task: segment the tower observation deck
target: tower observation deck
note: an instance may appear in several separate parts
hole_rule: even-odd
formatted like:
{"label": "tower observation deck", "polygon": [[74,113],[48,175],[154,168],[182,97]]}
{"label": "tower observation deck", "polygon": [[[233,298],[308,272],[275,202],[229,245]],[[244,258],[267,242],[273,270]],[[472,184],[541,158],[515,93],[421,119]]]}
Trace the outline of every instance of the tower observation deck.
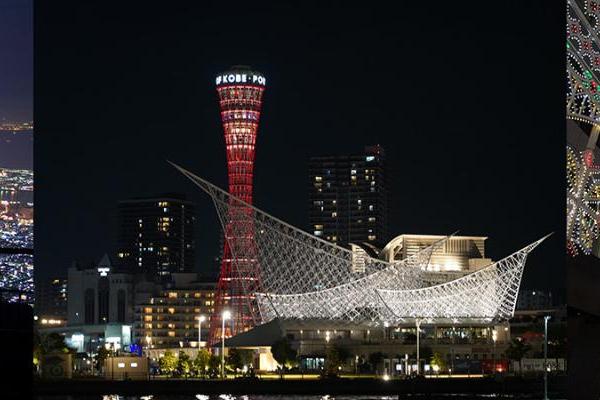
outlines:
{"label": "tower observation deck", "polygon": [[[246,66],[235,66],[215,77],[218,95],[226,149],[229,193],[248,204],[252,204],[253,194],[253,172],[256,141],[262,105],[262,97],[267,83],[264,75]],[[224,310],[231,311],[231,320],[225,321],[225,336],[228,337],[248,330],[258,322],[258,310],[254,294],[260,286],[257,262],[254,240],[254,227],[246,216],[252,211],[238,203],[230,205],[227,214],[227,220],[223,221],[225,237],[222,260],[215,301],[215,312],[211,318],[209,343],[214,344],[220,340],[222,324],[221,315]]]}

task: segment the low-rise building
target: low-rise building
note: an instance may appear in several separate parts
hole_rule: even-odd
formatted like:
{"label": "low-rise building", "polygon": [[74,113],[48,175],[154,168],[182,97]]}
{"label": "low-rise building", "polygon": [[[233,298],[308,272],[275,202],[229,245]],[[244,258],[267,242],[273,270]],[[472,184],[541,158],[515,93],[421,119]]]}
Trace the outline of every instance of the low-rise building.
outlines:
{"label": "low-rise building", "polygon": [[173,281],[161,289],[146,300],[135,305],[134,340],[150,349],[189,348],[197,348],[201,338],[201,346],[205,345],[208,338],[210,315],[214,312],[215,292],[215,283],[198,281],[198,274],[191,273],[172,274]]}

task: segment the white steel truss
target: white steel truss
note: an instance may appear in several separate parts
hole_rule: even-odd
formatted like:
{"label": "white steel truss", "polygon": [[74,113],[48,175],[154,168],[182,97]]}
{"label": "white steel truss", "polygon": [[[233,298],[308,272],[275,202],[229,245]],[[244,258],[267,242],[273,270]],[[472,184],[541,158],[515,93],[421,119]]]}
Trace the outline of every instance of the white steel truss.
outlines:
{"label": "white steel truss", "polygon": [[[536,241],[502,260],[457,279],[438,284],[431,284],[433,272],[426,271],[433,250],[448,238],[443,239],[406,259],[391,263],[367,256],[361,257],[361,268],[354,268],[352,251],[321,239],[288,224],[244,202],[205,180],[178,166],[172,164],[181,172],[210,196],[215,206],[233,257],[237,279],[247,282],[248,298],[260,324],[276,318],[304,320],[324,320],[344,322],[387,323],[414,322],[417,318],[432,321],[479,321],[504,320],[512,317],[527,255],[547,237]],[[254,265],[255,276],[248,276],[244,265],[250,263]]]}

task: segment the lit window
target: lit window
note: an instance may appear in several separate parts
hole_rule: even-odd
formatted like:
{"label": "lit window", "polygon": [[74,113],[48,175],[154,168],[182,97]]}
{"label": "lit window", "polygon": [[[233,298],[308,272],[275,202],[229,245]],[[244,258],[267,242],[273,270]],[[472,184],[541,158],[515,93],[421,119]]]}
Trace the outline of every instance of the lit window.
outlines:
{"label": "lit window", "polygon": [[322,231],[314,231],[314,235],[317,236],[322,236]]}
{"label": "lit window", "polygon": [[352,175],[355,175],[357,173],[356,169],[352,169],[351,172]]}
{"label": "lit window", "polygon": [[369,162],[374,160],[376,158],[373,156],[366,156],[366,161]]}
{"label": "lit window", "polygon": [[376,235],[368,235],[368,240],[372,241],[376,239]]}
{"label": "lit window", "polygon": [[315,180],[316,182],[320,182],[322,181],[322,177],[320,176],[315,176]]}
{"label": "lit window", "polygon": [[152,308],[150,307],[146,307],[144,310],[145,313],[152,313]]}
{"label": "lit window", "polygon": [[118,362],[118,368],[125,368],[125,363],[120,362],[119,364]]}
{"label": "lit window", "polygon": [[169,331],[168,334],[169,337],[175,337],[175,332],[173,331]]}
{"label": "lit window", "polygon": [[168,312],[171,314],[174,314],[175,313],[175,309],[173,308],[168,308]]}
{"label": "lit window", "polygon": [[331,216],[333,217],[337,217],[337,212],[332,212]]}
{"label": "lit window", "polygon": [[175,292],[169,292],[168,297],[171,298],[177,298],[177,293]]}
{"label": "lit window", "polygon": [[133,368],[139,367],[138,366],[138,364],[134,362],[129,364],[131,365],[130,366]]}
{"label": "lit window", "polygon": [[152,315],[148,315],[144,316],[144,321],[151,322],[153,318]]}
{"label": "lit window", "polygon": [[323,226],[322,224],[318,224],[314,226],[315,230],[323,230]]}
{"label": "lit window", "polygon": [[369,211],[373,211],[374,210],[374,206],[373,205],[369,205]]}

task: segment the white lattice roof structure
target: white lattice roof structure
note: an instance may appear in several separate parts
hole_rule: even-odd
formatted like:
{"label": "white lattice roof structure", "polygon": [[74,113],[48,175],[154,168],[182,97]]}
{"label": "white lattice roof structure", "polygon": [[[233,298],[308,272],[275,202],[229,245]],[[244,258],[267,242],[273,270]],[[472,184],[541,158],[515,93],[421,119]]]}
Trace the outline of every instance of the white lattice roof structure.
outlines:
{"label": "white lattice roof structure", "polygon": [[473,322],[484,323],[509,319],[513,316],[526,258],[547,236],[536,241],[505,258],[464,276],[438,284],[432,284],[434,272],[426,271],[432,253],[447,237],[401,261],[389,262],[361,255],[361,268],[353,268],[353,252],[296,228],[232,196],[223,190],[177,165],[173,165],[212,198],[232,252],[234,264],[238,259],[241,264],[255,263],[258,276],[246,276],[241,268],[237,278],[248,282],[248,288],[260,288],[250,295],[256,325],[268,322],[276,318],[300,320],[323,320],[350,323],[394,324],[413,323],[417,320],[442,323]]}

